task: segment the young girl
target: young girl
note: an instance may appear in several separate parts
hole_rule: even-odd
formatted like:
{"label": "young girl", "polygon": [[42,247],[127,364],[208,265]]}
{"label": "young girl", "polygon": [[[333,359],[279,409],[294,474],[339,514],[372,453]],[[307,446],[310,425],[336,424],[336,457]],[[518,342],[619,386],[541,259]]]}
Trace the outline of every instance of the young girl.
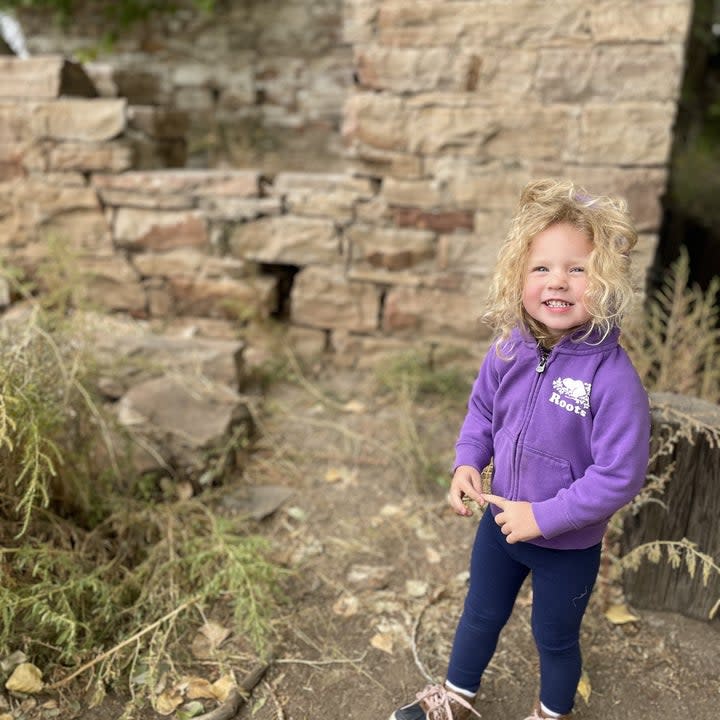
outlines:
{"label": "young girl", "polygon": [[[457,440],[453,477],[447,499],[458,516],[472,515],[466,500],[490,504],[479,524],[471,558],[469,588],[455,636],[445,684],[426,688],[412,703],[395,711],[390,720],[464,720],[476,714],[472,702],[525,577],[532,575],[532,629],[540,660],[540,695],[529,719],[569,717],[581,674],[580,627],[599,568],[601,541],[610,516],[633,498],[643,484],[648,458],[650,419],[648,398],[625,351],[618,345],[619,321],[633,300],[629,254],[638,238],[623,203],[607,198],[591,197],[568,181],[540,180],[527,185],[500,255],[490,293],[490,311],[485,316],[497,333],[494,346],[485,358],[470,395],[468,410]],[[483,493],[480,472],[493,460],[492,494]]]}

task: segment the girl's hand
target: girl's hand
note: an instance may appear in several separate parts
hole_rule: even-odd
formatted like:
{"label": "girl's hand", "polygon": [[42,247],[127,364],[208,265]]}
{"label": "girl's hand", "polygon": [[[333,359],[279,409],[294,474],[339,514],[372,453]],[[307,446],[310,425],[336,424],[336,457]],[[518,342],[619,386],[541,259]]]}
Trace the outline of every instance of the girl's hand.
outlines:
{"label": "girl's hand", "polygon": [[470,516],[474,514],[465,504],[464,499],[468,498],[475,501],[480,504],[484,504],[482,493],[482,486],[480,473],[475,467],[464,465],[456,467],[451,483],[450,489],[448,493],[448,502],[456,514],[463,516]]}
{"label": "girl's hand", "polygon": [[483,493],[482,498],[487,502],[493,504],[501,510],[495,517],[495,521],[500,527],[501,531],[506,537],[506,541],[511,544],[522,541],[532,540],[542,535],[535,519],[531,503],[524,501],[511,501],[499,496]]}

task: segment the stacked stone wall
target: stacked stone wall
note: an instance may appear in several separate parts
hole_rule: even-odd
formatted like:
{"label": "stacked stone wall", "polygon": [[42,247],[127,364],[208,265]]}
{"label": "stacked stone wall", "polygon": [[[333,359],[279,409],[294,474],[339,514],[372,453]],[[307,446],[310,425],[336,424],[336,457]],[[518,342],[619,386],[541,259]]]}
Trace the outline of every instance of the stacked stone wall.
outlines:
{"label": "stacked stone wall", "polygon": [[[651,9],[619,0],[554,2],[354,0],[346,4],[346,37],[354,44],[358,84],[346,103],[344,131],[350,154],[347,172],[315,173],[282,171],[270,176],[258,170],[138,170],[133,142],[141,115],[146,129],[162,127],[161,110],[135,107],[123,99],[66,97],[58,75],[66,64],[56,58],[5,60],[0,77],[0,247],[8,261],[32,272],[49,252],[48,237],[63,238],[77,255],[76,270],[84,274],[75,291],[107,312],[125,312],[172,326],[192,324],[203,334],[228,337],[252,318],[281,317],[291,329],[292,342],[305,352],[333,351],[338,362],[371,364],[386,352],[413,346],[434,353],[470,350],[489,339],[479,322],[490,273],[522,184],[538,175],[566,175],[596,191],[625,196],[642,236],[634,257],[639,285],[654,252],[690,7],[689,0],[655,0]],[[17,95],[21,84],[44,88],[45,97]]]}
{"label": "stacked stone wall", "polygon": [[192,167],[251,166],[274,172],[295,168],[318,170],[338,169],[343,166],[340,130],[343,102],[352,85],[352,48],[343,36],[343,0],[244,0],[240,2],[217,1],[213,12],[205,15],[188,0],[174,14],[156,14],[151,21],[122,29],[110,47],[100,42],[109,30],[107,18],[96,2],[84,2],[70,24],[61,28],[45,11],[25,10],[18,13],[32,54],[62,54],[85,59],[97,55],[87,66],[102,95],[126,97],[131,104],[160,106],[186,112],[189,118],[187,164]]}
{"label": "stacked stone wall", "polygon": [[532,176],[569,176],[595,192],[620,194],[628,200],[643,238],[643,261],[653,252],[660,216],[659,201],[665,185],[669,150],[683,67],[684,47],[691,7],[687,0],[656,0],[644,4],[616,0],[549,2],[530,0],[447,1],[351,0],[354,21],[347,30],[354,45],[359,86],[346,103],[345,129],[356,170],[384,177],[381,198],[397,224],[427,226],[430,216],[452,219],[459,228],[469,228],[478,238],[466,246],[484,245],[490,251],[500,242],[520,189]]}

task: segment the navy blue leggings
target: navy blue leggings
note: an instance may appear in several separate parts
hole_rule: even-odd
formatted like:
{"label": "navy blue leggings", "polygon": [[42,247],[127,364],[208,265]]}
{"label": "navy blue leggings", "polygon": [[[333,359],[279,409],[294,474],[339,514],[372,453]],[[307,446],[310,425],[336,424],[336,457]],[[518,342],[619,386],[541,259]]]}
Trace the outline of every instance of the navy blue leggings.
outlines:
{"label": "navy blue leggings", "polygon": [[581,623],[598,573],[600,557],[600,544],[582,550],[559,550],[543,548],[529,543],[508,544],[489,510],[480,521],[471,557],[470,583],[463,610],[456,632],[447,675],[449,682],[460,688],[477,692],[482,675],[494,653],[500,633],[509,618],[519,590],[528,573],[532,573],[532,629],[540,660],[540,699],[547,708],[562,714],[571,712],[582,666],[579,637]]}

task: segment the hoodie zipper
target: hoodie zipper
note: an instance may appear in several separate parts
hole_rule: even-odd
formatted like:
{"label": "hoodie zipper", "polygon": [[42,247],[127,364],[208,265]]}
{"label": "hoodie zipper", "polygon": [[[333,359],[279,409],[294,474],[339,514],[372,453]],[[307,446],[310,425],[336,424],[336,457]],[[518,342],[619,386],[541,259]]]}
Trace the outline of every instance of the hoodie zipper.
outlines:
{"label": "hoodie zipper", "polygon": [[543,373],[546,367],[548,359],[550,352],[544,349],[540,349],[540,357],[538,365],[536,367],[536,373]]}
{"label": "hoodie zipper", "polygon": [[515,440],[513,452],[513,459],[511,489],[511,500],[516,499],[517,491],[519,487],[519,473],[518,468],[519,462],[519,450],[531,416],[536,403],[537,396],[542,380],[541,376],[544,372],[547,366],[550,355],[550,351],[540,348],[539,353],[539,361],[535,369],[536,373],[533,379],[524,416],[519,433]]}

